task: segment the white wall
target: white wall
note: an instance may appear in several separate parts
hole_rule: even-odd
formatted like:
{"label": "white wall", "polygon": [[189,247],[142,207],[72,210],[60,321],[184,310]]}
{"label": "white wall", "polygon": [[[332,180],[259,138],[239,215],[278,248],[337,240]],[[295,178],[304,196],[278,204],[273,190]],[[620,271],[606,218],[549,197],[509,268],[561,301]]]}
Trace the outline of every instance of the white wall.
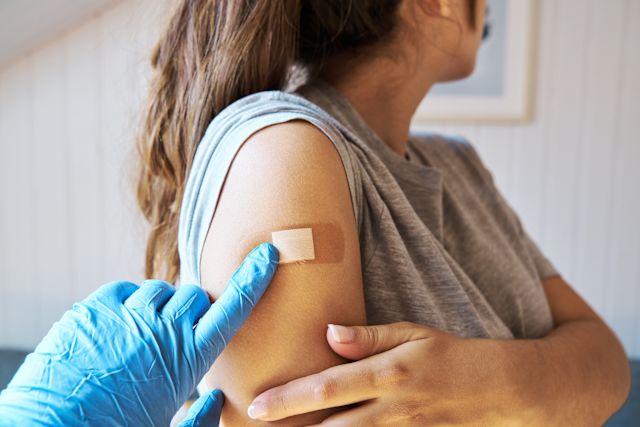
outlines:
{"label": "white wall", "polygon": [[81,299],[102,283],[116,279],[141,280],[145,230],[136,210],[132,182],[134,151],[131,130],[146,87],[149,49],[156,26],[148,25],[160,9],[161,1],[126,1],[103,13],[0,70],[0,273],[0,346],[32,348],[56,319],[75,301]]}
{"label": "white wall", "polygon": [[119,0],[16,0],[1,0],[0,5],[0,67],[3,67],[25,51],[47,42],[51,37],[55,37],[64,32],[69,28],[85,21],[93,15],[114,6]]}
{"label": "white wall", "polygon": [[[158,25],[149,25],[162,7],[155,0],[136,1],[128,0],[0,70],[0,346],[32,347],[66,308],[102,283],[116,279],[142,280],[144,228],[135,209],[131,178],[133,147],[131,131],[148,79],[148,50]],[[496,178],[499,187],[522,218],[524,224],[569,283],[601,314],[620,336],[629,354],[640,358],[640,268],[640,141],[636,133],[640,130],[640,48],[640,2],[633,0],[541,0],[535,87],[536,115],[533,123],[513,125],[434,125],[434,129],[462,133],[471,139]]]}

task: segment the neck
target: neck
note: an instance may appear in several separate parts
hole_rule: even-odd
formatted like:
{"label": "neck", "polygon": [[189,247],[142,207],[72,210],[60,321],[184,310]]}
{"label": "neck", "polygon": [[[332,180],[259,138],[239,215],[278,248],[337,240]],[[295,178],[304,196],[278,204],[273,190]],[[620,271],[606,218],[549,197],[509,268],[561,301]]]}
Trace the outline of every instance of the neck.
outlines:
{"label": "neck", "polygon": [[[376,64],[370,63],[355,69],[351,68],[348,73],[340,75],[326,71],[321,74],[321,78],[330,83],[344,95],[364,120],[383,142],[399,155],[406,158],[406,149],[410,131],[410,123],[420,103],[430,88],[431,83],[425,83],[424,75],[420,76],[414,76],[401,73],[399,69],[393,69],[387,64]],[[337,70],[338,68],[330,65],[324,70]]]}

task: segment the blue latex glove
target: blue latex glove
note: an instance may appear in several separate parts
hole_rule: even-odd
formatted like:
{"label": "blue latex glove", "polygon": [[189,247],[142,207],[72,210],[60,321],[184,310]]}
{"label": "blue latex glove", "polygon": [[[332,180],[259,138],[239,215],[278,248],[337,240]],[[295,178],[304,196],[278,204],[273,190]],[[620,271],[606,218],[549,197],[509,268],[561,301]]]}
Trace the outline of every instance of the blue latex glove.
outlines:
{"label": "blue latex glove", "polygon": [[[0,425],[45,425],[64,426],[97,425],[166,426],[249,315],[269,284],[277,268],[279,256],[276,247],[269,243],[262,243],[251,251],[233,275],[223,295],[212,305],[205,291],[194,285],[184,285],[177,289],[164,281],[147,280],[141,286],[125,281],[110,282],[102,286],[85,300],[72,306],[51,329],[33,353],[29,354],[6,389],[0,395]],[[195,403],[182,426],[218,425],[223,393],[215,391],[204,396]]]}

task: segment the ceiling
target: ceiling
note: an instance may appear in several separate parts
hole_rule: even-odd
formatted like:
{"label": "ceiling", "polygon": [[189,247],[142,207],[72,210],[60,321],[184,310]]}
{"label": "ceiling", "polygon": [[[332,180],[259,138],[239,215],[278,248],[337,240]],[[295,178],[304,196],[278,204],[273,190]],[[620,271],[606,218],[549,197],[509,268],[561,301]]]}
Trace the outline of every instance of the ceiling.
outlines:
{"label": "ceiling", "polygon": [[114,5],[123,0],[0,0],[0,68],[19,56],[32,50],[50,39],[60,35],[98,12]]}

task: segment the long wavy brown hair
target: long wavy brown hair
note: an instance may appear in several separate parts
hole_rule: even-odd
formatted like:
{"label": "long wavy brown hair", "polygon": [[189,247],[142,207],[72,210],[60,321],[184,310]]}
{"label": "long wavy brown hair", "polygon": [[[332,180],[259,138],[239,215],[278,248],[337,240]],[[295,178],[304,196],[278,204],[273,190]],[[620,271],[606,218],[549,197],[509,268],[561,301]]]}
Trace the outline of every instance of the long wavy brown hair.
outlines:
{"label": "long wavy brown hair", "polygon": [[226,107],[242,97],[264,90],[285,90],[302,72],[308,78],[319,74],[326,59],[335,54],[347,53],[356,61],[396,38],[399,0],[176,0],[166,22],[166,27],[150,53],[153,72],[146,104],[136,138],[139,159],[136,195],[139,206],[150,227],[145,256],[145,277],[175,282],[179,276],[178,223],[184,187],[197,146],[211,120]]}

